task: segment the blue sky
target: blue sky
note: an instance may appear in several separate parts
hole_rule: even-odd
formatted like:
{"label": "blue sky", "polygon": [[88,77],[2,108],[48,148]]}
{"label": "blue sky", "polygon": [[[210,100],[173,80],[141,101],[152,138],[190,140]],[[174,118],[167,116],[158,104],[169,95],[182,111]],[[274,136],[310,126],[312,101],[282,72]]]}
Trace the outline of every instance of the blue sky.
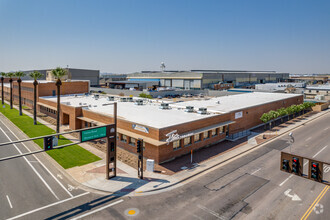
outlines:
{"label": "blue sky", "polygon": [[57,66],[77,68],[100,69],[101,72],[127,73],[144,70],[159,70],[160,63],[164,60],[167,70],[209,69],[268,70],[295,73],[330,73],[330,1],[292,0],[206,0],[202,1],[186,0],[134,0],[129,1],[91,0],[0,0],[0,71],[9,71],[52,68]]}

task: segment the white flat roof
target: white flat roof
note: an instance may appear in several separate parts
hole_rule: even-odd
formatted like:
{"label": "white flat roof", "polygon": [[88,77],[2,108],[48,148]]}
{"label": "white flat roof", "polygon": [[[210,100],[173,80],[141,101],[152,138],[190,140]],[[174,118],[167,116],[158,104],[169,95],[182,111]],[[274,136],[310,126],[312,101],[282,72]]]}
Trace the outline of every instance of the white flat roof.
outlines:
{"label": "white flat roof", "polygon": [[196,100],[173,104],[178,107],[192,106],[196,109],[203,107],[207,108],[208,111],[223,113],[234,112],[239,110],[248,108],[260,105],[277,101],[293,97],[302,96],[299,94],[294,94],[276,93],[254,92],[249,93],[239,94],[234,95],[217,97],[209,100],[204,101],[200,101]]}
{"label": "white flat roof", "polygon": [[[171,109],[167,110],[159,109],[161,103],[153,101],[140,106],[132,102],[118,102],[117,109],[119,118],[130,121],[134,123],[157,128],[163,128],[202,119],[216,116],[223,113],[227,113],[250,107],[297,96],[301,96],[296,94],[285,94],[263,93],[260,92],[256,93],[249,93],[212,98],[208,100],[203,99],[183,102],[179,102],[170,104]],[[87,106],[91,105],[88,110],[99,113],[111,115],[113,114],[113,105],[103,105],[113,103],[113,101],[107,101],[106,96],[100,95],[99,99],[95,100],[92,95],[88,96],[82,95],[63,95],[61,98],[61,103],[76,107],[83,106]],[[206,107],[209,113],[205,115],[195,113],[188,113],[184,111],[186,106],[194,106],[195,112],[200,107]],[[50,101],[56,102],[56,96],[49,97],[40,97]]]}

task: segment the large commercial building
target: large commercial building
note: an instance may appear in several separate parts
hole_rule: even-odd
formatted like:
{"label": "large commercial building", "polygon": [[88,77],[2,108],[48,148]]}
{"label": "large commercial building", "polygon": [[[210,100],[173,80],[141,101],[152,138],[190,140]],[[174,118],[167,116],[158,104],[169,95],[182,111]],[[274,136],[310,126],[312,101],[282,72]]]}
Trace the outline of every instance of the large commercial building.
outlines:
{"label": "large commercial building", "polygon": [[[102,125],[113,123],[113,105],[108,105],[114,102],[118,102],[118,127],[117,132],[118,146],[132,153],[136,153],[136,142],[138,138],[143,138],[145,150],[144,155],[147,158],[154,159],[156,163],[161,163],[203,147],[225,140],[226,136],[247,130],[261,124],[260,117],[263,113],[303,102],[303,96],[294,94],[254,93],[243,94],[213,98],[209,99],[199,98],[195,100],[183,102],[174,102],[162,103],[159,101],[143,100],[121,97],[110,97],[99,95],[65,95],[61,97],[61,123],[67,125],[72,129],[78,129],[91,126]],[[45,109],[56,110],[56,96],[49,96],[47,97],[40,97],[38,103],[40,109]]]}
{"label": "large commercial building", "polygon": [[167,71],[163,72],[151,71],[144,71],[136,73],[130,74],[127,77],[128,80],[139,81],[154,81],[159,82],[159,86],[180,88],[181,89],[203,89],[214,88],[214,84],[223,83],[233,83],[235,87],[239,87],[250,86],[259,83],[274,83],[283,81],[289,79],[289,73],[278,73],[274,71],[245,71],[223,70],[193,70],[189,71]]}
{"label": "large commercial building", "polygon": [[[68,74],[66,77],[65,75],[65,79],[74,80],[89,80],[90,82],[90,86],[98,86],[100,83],[99,78],[100,80],[100,75],[99,77],[100,71],[98,70],[78,69],[70,68],[64,68],[67,70]],[[21,79],[26,80],[31,80],[31,77],[29,77],[29,73],[33,72],[34,71],[39,71],[44,76],[40,79],[42,80],[46,80],[46,78],[52,78],[51,73],[52,69],[46,69],[42,70],[36,70],[22,71],[27,75]]]}

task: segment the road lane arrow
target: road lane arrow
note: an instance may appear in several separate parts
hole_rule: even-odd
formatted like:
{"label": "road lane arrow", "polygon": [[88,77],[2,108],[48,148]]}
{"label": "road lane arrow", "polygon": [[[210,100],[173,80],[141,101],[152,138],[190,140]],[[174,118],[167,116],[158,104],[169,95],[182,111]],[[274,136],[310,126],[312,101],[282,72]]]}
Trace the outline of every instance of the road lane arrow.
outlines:
{"label": "road lane arrow", "polygon": [[292,201],[301,201],[300,197],[296,194],[291,195],[288,193],[290,193],[292,189],[289,189],[285,191],[284,194],[292,199]]}

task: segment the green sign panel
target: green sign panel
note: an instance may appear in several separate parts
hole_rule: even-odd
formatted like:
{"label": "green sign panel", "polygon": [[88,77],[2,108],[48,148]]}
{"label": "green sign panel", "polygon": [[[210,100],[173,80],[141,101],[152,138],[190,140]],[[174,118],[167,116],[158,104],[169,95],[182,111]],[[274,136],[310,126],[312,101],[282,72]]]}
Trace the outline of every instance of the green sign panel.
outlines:
{"label": "green sign panel", "polygon": [[95,139],[102,138],[106,137],[106,128],[108,127],[99,127],[101,128],[97,128],[88,130],[81,131],[81,142],[87,141]]}

